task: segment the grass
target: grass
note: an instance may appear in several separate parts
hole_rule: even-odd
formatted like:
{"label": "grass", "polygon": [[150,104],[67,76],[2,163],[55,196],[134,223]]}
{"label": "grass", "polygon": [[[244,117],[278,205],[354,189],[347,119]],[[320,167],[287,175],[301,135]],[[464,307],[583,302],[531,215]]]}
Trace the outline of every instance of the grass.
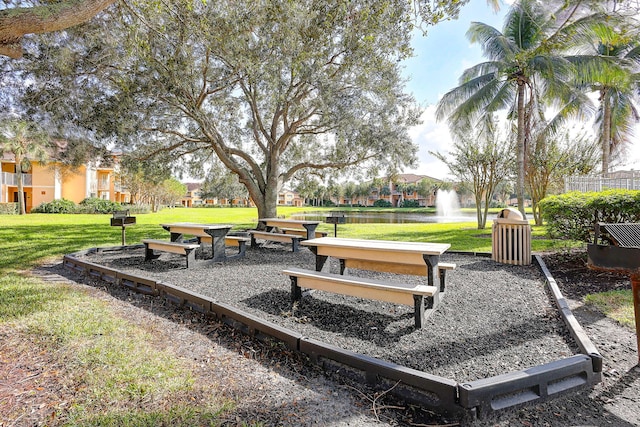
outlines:
{"label": "grass", "polygon": [[[0,271],[7,269],[25,269],[33,266],[45,259],[55,257],[91,247],[121,245],[121,228],[110,226],[110,215],[97,215],[31,214],[25,216],[3,215],[0,230]],[[442,242],[450,242],[452,250],[491,252],[491,224],[484,230],[478,230],[475,222],[464,223],[432,224],[363,224],[338,225],[338,233],[340,237]],[[144,238],[167,238],[168,234],[159,224],[180,221],[233,224],[235,229],[245,229],[255,227],[258,217],[256,208],[200,208],[196,209],[176,208],[153,213],[136,215],[136,225],[126,228],[127,243],[138,243]],[[544,238],[545,228],[532,226],[532,251],[539,251],[565,248],[569,243]],[[277,214],[287,216],[310,208],[281,208]],[[333,224],[321,224],[318,229],[333,233]],[[330,211],[335,209],[323,208],[311,208],[313,211]]]}
{"label": "grass", "polygon": [[[36,343],[37,348],[54,359],[54,363],[64,367],[64,376],[73,384],[81,387],[71,405],[65,409],[68,425],[101,426],[156,426],[222,425],[221,418],[234,407],[234,402],[219,398],[213,389],[202,392],[194,380],[191,365],[162,349],[149,325],[135,325],[125,320],[107,303],[71,286],[47,283],[28,275],[27,270],[46,260],[60,259],[63,255],[91,247],[121,245],[121,229],[109,225],[111,215],[30,214],[25,216],[0,215],[0,332],[9,331],[15,344],[13,351],[30,352],[26,343]],[[491,221],[486,229],[478,230],[475,222],[446,224],[347,224],[338,226],[338,237],[439,242],[451,244],[451,250],[491,252]],[[155,213],[136,215],[137,223],[126,230],[127,243],[132,244],[148,237],[166,239],[169,235],[159,224],[170,222],[232,223],[235,229],[246,229],[256,226],[258,216],[255,208],[199,209],[175,208]],[[562,250],[575,244],[545,238],[545,228],[532,226],[532,251]],[[280,208],[277,214],[286,216],[302,211],[331,211],[331,208]],[[333,233],[333,225],[322,223],[318,229]],[[429,209],[411,209],[399,211],[424,212]],[[620,305],[628,307],[629,301],[622,299]],[[604,300],[615,300],[614,296],[604,296]]]}
{"label": "grass", "polygon": [[625,289],[605,292],[596,294],[590,294],[585,297],[585,303],[597,309],[614,320],[623,325],[631,328],[635,328],[635,320],[633,304],[633,295],[631,290]]}

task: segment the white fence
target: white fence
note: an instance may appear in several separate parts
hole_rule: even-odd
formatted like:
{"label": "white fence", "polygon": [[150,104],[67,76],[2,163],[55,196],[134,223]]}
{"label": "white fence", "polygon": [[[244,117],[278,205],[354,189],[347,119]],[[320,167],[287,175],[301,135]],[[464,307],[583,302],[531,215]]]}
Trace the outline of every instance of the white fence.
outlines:
{"label": "white fence", "polygon": [[608,176],[603,177],[589,176],[573,176],[565,178],[565,192],[573,191],[588,192],[595,192],[610,189],[640,190],[640,172],[631,171],[622,173],[613,173]]}

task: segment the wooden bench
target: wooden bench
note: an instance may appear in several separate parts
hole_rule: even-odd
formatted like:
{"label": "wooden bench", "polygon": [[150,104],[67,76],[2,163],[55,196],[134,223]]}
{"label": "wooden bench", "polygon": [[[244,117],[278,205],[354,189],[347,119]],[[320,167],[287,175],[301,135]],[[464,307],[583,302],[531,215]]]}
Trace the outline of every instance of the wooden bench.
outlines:
{"label": "wooden bench", "polygon": [[297,252],[299,249],[299,242],[306,238],[294,234],[274,233],[266,231],[250,230],[249,232],[251,236],[251,244],[252,248],[258,247],[256,241],[258,239],[271,241],[275,241],[283,243],[292,243],[292,252]]}
{"label": "wooden bench", "polygon": [[279,218],[259,218],[258,223],[257,230],[265,230],[271,232],[285,234],[295,234],[290,232],[288,233],[284,230],[295,230],[296,234],[298,233],[306,239],[310,239],[318,236],[315,233],[316,228],[320,222],[318,221],[298,220]]}
{"label": "wooden bench", "polygon": [[300,300],[302,296],[301,288],[315,289],[339,294],[400,304],[414,306],[415,328],[422,328],[427,317],[436,307],[438,303],[439,293],[438,288],[434,286],[418,285],[411,287],[381,282],[377,280],[360,278],[296,268],[291,268],[282,271],[291,278],[291,297],[294,302]]}
{"label": "wooden bench", "polygon": [[[304,237],[305,239],[307,236],[307,230],[305,229],[291,228],[280,228],[280,231],[284,234],[293,234]],[[325,237],[327,237],[328,233],[327,232],[319,231],[315,231],[314,234],[316,238]]]}
{"label": "wooden bench", "polygon": [[142,242],[145,246],[145,261],[149,261],[153,259],[157,259],[161,254],[154,254],[154,250],[172,253],[185,256],[186,260],[186,267],[189,268],[190,264],[195,263],[195,250],[199,248],[200,244],[175,242],[151,239],[143,239]]}
{"label": "wooden bench", "polygon": [[[248,237],[240,236],[225,236],[225,246],[229,246],[238,247],[238,253],[233,258],[245,256],[246,250],[246,243],[252,240]],[[197,235],[198,243],[205,243],[212,244],[212,237],[206,234],[204,235]]]}

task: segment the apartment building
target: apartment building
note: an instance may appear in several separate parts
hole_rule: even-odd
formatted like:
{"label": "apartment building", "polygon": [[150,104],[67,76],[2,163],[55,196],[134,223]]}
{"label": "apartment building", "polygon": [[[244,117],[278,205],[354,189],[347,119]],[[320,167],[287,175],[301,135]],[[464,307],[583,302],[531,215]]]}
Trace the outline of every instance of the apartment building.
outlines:
{"label": "apartment building", "polygon": [[[44,203],[59,199],[65,199],[78,203],[89,197],[99,198],[122,203],[130,202],[130,194],[120,184],[116,176],[118,165],[116,156],[113,165],[102,165],[97,161],[72,168],[57,162],[43,163],[33,161],[31,169],[23,174],[24,197],[27,213],[34,207]],[[18,183],[14,154],[4,152],[0,158],[0,203],[10,203],[18,201]]]}

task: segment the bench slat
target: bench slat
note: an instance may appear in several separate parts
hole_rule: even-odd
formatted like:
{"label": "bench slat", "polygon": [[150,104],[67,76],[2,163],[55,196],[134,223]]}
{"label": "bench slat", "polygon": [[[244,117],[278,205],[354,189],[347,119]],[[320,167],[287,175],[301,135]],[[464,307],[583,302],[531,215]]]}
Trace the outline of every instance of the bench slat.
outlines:
{"label": "bench slat", "polygon": [[431,286],[420,285],[413,287],[408,287],[386,283],[375,280],[350,277],[339,275],[295,268],[282,271],[291,278],[291,290],[292,300],[297,302],[301,297],[301,288],[310,288],[357,297],[380,300],[414,307],[414,320],[416,328],[421,328],[425,323],[426,317],[437,307],[439,300],[438,288]]}
{"label": "bench slat", "polygon": [[395,285],[371,279],[366,279],[301,269],[293,268],[282,271],[289,276],[295,276],[299,278],[298,284],[300,287],[316,289],[346,295],[368,299],[373,299],[411,306],[415,305],[413,295],[432,296],[438,293],[438,289],[434,286],[418,285],[414,287],[410,287],[399,285]]}
{"label": "bench slat", "polygon": [[276,233],[257,231],[249,231],[255,238],[266,240],[276,241],[286,243],[290,243],[294,240],[299,238],[299,236],[280,233]]}
{"label": "bench slat", "polygon": [[[280,230],[284,234],[292,234],[301,236],[305,238],[307,237],[307,230],[305,229],[289,228],[280,228]],[[327,232],[319,231],[315,231],[315,237],[318,238],[322,237],[326,237],[328,233]]]}
{"label": "bench slat", "polygon": [[143,239],[142,242],[147,245],[151,249],[155,249],[167,252],[185,255],[187,254],[187,250],[193,250],[199,248],[198,244],[185,243],[171,242],[159,240],[149,239]]}
{"label": "bench slat", "polygon": [[250,230],[251,240],[252,247],[255,246],[255,240],[258,239],[281,242],[282,243],[292,243],[292,252],[297,252],[299,247],[299,243],[305,239],[303,237],[291,234],[273,233],[264,231],[254,230]]}
{"label": "bench slat", "polygon": [[250,241],[250,238],[246,237],[238,236],[225,236],[225,244],[228,246],[236,246],[236,247],[240,246],[241,242],[245,243]]}

